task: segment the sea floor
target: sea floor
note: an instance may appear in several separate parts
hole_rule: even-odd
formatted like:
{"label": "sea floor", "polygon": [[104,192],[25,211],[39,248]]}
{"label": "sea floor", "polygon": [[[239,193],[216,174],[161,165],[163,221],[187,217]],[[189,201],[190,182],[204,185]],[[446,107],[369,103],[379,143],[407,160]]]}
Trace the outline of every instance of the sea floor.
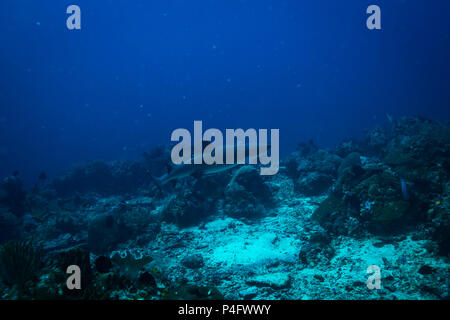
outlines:
{"label": "sea floor", "polygon": [[[94,161],[79,165],[50,181],[42,180],[29,190],[25,190],[18,174],[4,179],[0,184],[0,296],[6,299],[248,299],[449,299],[450,269],[450,126],[421,117],[393,120],[389,127],[368,130],[364,141],[344,141],[332,150],[319,149],[312,141],[300,143],[294,152],[282,160],[279,173],[273,176],[261,176],[256,166],[248,165],[212,176],[179,177],[162,186],[149,176],[160,176],[165,172],[170,150],[167,146],[155,147],[136,161]],[[83,275],[85,289],[75,293],[66,287],[68,265],[78,265]]]}
{"label": "sea floor", "polygon": [[[149,266],[159,268],[173,279],[184,278],[197,285],[216,286],[227,299],[436,299],[441,297],[442,293],[448,292],[448,278],[449,266],[445,259],[427,251],[427,240],[414,240],[414,232],[403,234],[388,241],[381,237],[371,236],[358,239],[347,236],[339,236],[333,239],[329,245],[334,248],[334,255],[331,259],[320,257],[307,265],[299,264],[299,250],[307,244],[314,227],[309,218],[323,197],[292,197],[294,193],[289,188],[289,183],[286,179],[278,195],[281,204],[264,218],[245,222],[219,213],[211,217],[209,221],[197,226],[186,228],[179,228],[172,224],[163,223],[158,238],[145,248],[155,259]],[[367,273],[367,268],[372,265],[379,266],[381,274],[381,289],[368,289],[367,280],[372,275]],[[424,275],[418,272],[424,266],[429,266],[434,270],[432,274]]]}

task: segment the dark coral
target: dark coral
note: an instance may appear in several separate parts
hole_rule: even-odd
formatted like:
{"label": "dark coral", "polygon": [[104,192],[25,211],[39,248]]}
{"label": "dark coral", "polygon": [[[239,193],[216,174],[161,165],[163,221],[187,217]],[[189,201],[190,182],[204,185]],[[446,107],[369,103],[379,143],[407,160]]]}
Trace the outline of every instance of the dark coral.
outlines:
{"label": "dark coral", "polygon": [[56,191],[59,196],[66,196],[78,192],[82,193],[93,192],[103,195],[107,195],[124,193],[136,191],[140,187],[148,183],[149,181],[147,170],[143,167],[141,163],[132,161],[118,161],[109,163],[101,161],[94,161],[84,164],[75,166],[69,173],[58,177],[52,181],[51,185]]}
{"label": "dark coral", "polygon": [[20,233],[20,219],[9,211],[7,208],[0,206],[0,243],[19,237]]}
{"label": "dark coral", "polygon": [[21,216],[25,213],[26,207],[26,192],[23,187],[21,179],[17,176],[12,176],[4,179],[0,186],[0,204],[8,209],[12,213],[17,216]]}
{"label": "dark coral", "polygon": [[185,227],[197,224],[204,219],[209,216],[216,206],[216,202],[212,199],[207,197],[201,193],[185,189],[184,189],[179,191],[176,195],[171,198],[163,211],[162,219],[167,222],[174,223],[181,227]]}
{"label": "dark coral", "polygon": [[99,254],[103,254],[114,249],[116,245],[129,239],[133,236],[133,232],[128,228],[123,220],[112,214],[106,214],[94,218],[89,222],[88,231],[88,248],[94,253]]}
{"label": "dark coral", "polygon": [[334,154],[321,150],[309,149],[302,149],[293,153],[285,162],[288,174],[294,181],[295,190],[299,193],[308,196],[318,195],[324,193],[331,187],[337,176],[337,170],[341,162],[341,158]]}
{"label": "dark coral", "polygon": [[269,187],[265,184],[263,179],[258,170],[250,165],[238,168],[225,190],[224,213],[235,218],[242,218],[251,219],[260,217],[266,213],[274,204],[274,200]]}
{"label": "dark coral", "polygon": [[[348,153],[339,166],[337,179],[328,198],[318,207],[312,217],[331,231],[345,234],[348,229],[346,225],[348,221],[356,219],[359,223],[359,228],[378,233],[390,233],[401,230],[406,227],[425,222],[428,218],[426,214],[433,199],[442,195],[446,181],[448,181],[450,172],[448,166],[450,151],[450,130],[448,126],[432,121],[421,118],[407,118],[394,121],[394,128],[383,130],[379,128],[368,132],[367,146],[360,148],[366,155],[356,152]],[[382,162],[371,156],[375,149],[381,156]],[[435,236],[440,239],[445,238],[440,232],[436,231]],[[446,226],[444,221],[437,230]]]}
{"label": "dark coral", "polygon": [[92,161],[74,166],[68,173],[57,177],[49,183],[49,187],[54,189],[59,196],[66,197],[78,192],[83,193],[93,192],[103,195],[108,195],[121,194],[135,192],[141,188],[146,187],[150,184],[151,176],[159,176],[166,172],[170,159],[170,152],[168,147],[158,146],[144,153],[139,161],[115,161],[111,162],[97,161]]}
{"label": "dark coral", "polygon": [[17,285],[21,291],[23,290],[27,281],[35,279],[39,274],[43,266],[43,254],[41,248],[33,246],[31,240],[18,240],[16,241],[8,241],[0,247],[0,278],[6,283],[10,285]]}

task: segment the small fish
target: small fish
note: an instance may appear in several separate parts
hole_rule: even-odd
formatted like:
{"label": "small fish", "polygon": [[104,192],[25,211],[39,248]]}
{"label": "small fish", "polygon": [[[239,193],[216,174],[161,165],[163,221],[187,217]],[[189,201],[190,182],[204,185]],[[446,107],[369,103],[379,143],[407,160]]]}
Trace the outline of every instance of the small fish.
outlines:
{"label": "small fish", "polygon": [[403,198],[406,202],[409,198],[407,187],[405,180],[402,178],[400,178],[401,188],[402,193],[403,197]]}

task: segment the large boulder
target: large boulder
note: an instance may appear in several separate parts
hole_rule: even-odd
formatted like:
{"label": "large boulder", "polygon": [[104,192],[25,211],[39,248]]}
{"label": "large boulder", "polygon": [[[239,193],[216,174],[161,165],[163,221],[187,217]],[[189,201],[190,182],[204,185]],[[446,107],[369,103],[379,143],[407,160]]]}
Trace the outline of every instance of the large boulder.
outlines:
{"label": "large boulder", "polygon": [[228,215],[237,218],[256,218],[261,216],[266,213],[267,209],[272,208],[274,199],[269,187],[265,184],[263,179],[256,168],[252,166],[244,166],[238,168],[234,174],[225,191],[224,212]]}
{"label": "large boulder", "polygon": [[173,223],[181,227],[186,227],[198,224],[200,222],[216,211],[216,202],[214,199],[207,197],[201,193],[193,192],[189,189],[182,189],[172,196],[168,198],[163,210],[162,211],[162,220],[168,222]]}
{"label": "large boulder", "polygon": [[306,196],[310,196],[319,195],[325,193],[330,187],[334,181],[334,176],[319,172],[309,172],[311,173],[306,173],[300,176],[297,180],[295,186],[295,190],[300,193]]}

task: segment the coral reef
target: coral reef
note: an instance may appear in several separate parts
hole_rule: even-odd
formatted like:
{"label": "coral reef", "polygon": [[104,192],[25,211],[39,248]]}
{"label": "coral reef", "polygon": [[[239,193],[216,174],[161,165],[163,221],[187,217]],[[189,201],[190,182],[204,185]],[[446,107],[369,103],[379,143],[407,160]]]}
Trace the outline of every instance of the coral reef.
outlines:
{"label": "coral reef", "polygon": [[[338,179],[329,198],[323,202],[316,211],[313,217],[323,224],[330,230],[341,234],[346,232],[342,226],[349,218],[358,219],[360,228],[376,233],[400,231],[405,227],[426,222],[429,218],[427,214],[433,199],[441,194],[449,173],[447,165],[448,160],[449,136],[448,126],[444,126],[438,123],[418,118],[397,120],[395,126],[392,131],[384,131],[380,129],[369,131],[367,140],[366,157],[354,151],[349,153],[343,160],[338,170]],[[378,158],[370,155],[375,150],[379,152]]]}
{"label": "coral reef", "polygon": [[65,197],[71,194],[92,192],[104,195],[113,195],[136,192],[140,188],[149,186],[150,176],[160,176],[166,171],[170,158],[170,150],[166,147],[160,146],[154,148],[143,154],[141,161],[115,161],[111,162],[93,161],[74,166],[69,172],[54,179],[50,182],[51,186],[59,196]]}
{"label": "coral reef", "polygon": [[[149,176],[160,176],[167,171],[169,149],[165,146],[155,147],[136,161],[93,162],[75,167],[64,175],[49,180],[43,179],[32,190],[25,190],[18,175],[6,178],[0,186],[0,294],[3,299],[271,299],[448,299],[450,244],[450,125],[418,117],[393,120],[388,127],[378,127],[367,131],[363,141],[346,140],[333,149],[322,150],[311,141],[299,144],[295,151],[283,159],[279,174],[262,177],[254,166],[244,166],[212,176],[183,178],[159,191]],[[79,265],[84,275],[81,291],[67,290],[65,269],[72,264]],[[370,290],[366,287],[367,268],[376,264],[382,271],[382,289]]]}

